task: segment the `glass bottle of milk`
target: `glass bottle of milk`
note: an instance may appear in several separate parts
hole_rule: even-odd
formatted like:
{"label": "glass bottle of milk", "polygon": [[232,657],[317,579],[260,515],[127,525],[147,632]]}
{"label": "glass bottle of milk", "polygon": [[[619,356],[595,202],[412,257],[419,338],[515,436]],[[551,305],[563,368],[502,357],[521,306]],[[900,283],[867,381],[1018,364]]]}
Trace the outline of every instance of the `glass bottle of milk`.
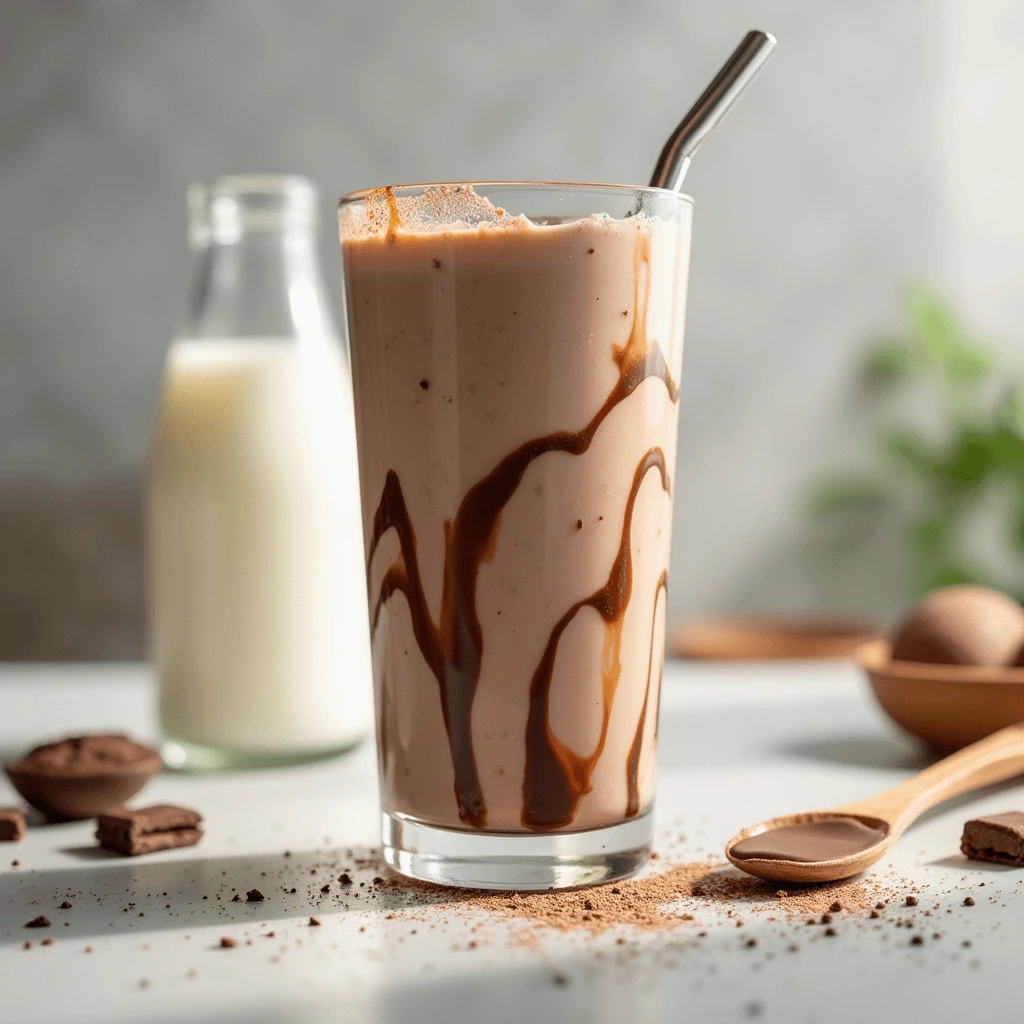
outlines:
{"label": "glass bottle of milk", "polygon": [[295,176],[226,177],[190,188],[191,235],[196,267],[185,325],[168,352],[163,391],[146,480],[150,647],[159,679],[164,758],[173,767],[202,770],[292,763],[331,755],[354,745],[371,731],[372,703],[367,610],[350,371],[320,277],[316,244],[317,192],[312,182]]}

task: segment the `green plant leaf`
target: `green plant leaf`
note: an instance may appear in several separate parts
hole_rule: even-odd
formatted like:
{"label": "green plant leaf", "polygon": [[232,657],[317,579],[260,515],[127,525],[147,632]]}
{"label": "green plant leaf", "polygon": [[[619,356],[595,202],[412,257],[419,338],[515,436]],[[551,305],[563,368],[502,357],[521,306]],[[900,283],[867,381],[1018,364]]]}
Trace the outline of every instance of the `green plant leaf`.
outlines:
{"label": "green plant leaf", "polygon": [[970,568],[953,564],[935,567],[923,579],[920,587],[918,596],[922,596],[929,591],[943,587],[964,584],[993,585],[991,579],[984,574]]}
{"label": "green plant leaf", "polygon": [[937,462],[937,454],[931,444],[906,428],[895,428],[880,438],[881,447],[886,456],[898,466],[912,471],[919,476],[931,479],[935,476],[935,469]]}
{"label": "green plant leaf", "polygon": [[846,475],[824,479],[808,489],[804,501],[806,514],[815,519],[827,519],[855,515],[871,509],[879,508],[890,500],[891,491],[878,480],[864,476]]}
{"label": "green plant leaf", "polygon": [[[1011,479],[1024,480],[1024,437],[1005,429],[999,429],[994,433],[992,440],[994,461],[992,467],[1009,475]],[[1024,482],[1017,485],[1024,486]]]}
{"label": "green plant leaf", "polygon": [[878,381],[889,382],[904,380],[911,377],[921,370],[925,364],[920,346],[904,339],[888,339],[879,342],[870,350],[864,364],[864,372],[871,378]]}
{"label": "green plant leaf", "polygon": [[1006,395],[996,414],[997,421],[1004,430],[1016,437],[1024,439],[1024,385],[1018,385],[1011,388]]}
{"label": "green plant leaf", "polygon": [[1003,459],[1003,451],[999,436],[973,431],[963,431],[953,440],[948,458],[935,462],[933,469],[937,482],[955,493],[976,490],[982,485],[994,469],[1000,465]]}
{"label": "green plant leaf", "polygon": [[993,354],[970,337],[953,307],[936,292],[922,283],[915,283],[908,291],[906,306],[907,314],[926,360],[951,384],[977,383],[997,365]]}
{"label": "green plant leaf", "polygon": [[876,471],[830,474],[805,493],[806,510],[815,518],[849,517],[885,503],[903,517],[902,547],[907,558],[908,580],[915,595],[941,585],[966,582],[1004,585],[987,566],[973,562],[964,543],[965,530],[979,516],[992,512],[987,496],[997,493],[1010,496],[1009,506],[1001,504],[1001,529],[1024,554],[1024,383],[1013,384],[996,404],[991,401],[989,384],[1006,363],[1000,351],[980,342],[965,325],[951,304],[932,288],[919,282],[910,288],[906,297],[907,334],[879,338],[866,351],[863,367],[866,376],[882,383],[914,383],[916,397],[929,399],[933,408],[920,431],[913,422],[883,425],[877,437]]}

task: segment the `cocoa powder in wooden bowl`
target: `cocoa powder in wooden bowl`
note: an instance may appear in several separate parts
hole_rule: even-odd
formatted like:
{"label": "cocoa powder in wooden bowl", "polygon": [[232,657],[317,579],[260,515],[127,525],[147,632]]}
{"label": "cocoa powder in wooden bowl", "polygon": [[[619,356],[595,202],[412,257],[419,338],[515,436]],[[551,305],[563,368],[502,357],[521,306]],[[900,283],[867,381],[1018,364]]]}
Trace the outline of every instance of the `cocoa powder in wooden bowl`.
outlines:
{"label": "cocoa powder in wooden bowl", "polygon": [[76,820],[90,818],[107,809],[119,806],[136,794],[162,767],[159,753],[122,735],[89,735],[69,738],[37,747],[21,758],[7,763],[4,768],[12,784],[26,800],[53,820]]}

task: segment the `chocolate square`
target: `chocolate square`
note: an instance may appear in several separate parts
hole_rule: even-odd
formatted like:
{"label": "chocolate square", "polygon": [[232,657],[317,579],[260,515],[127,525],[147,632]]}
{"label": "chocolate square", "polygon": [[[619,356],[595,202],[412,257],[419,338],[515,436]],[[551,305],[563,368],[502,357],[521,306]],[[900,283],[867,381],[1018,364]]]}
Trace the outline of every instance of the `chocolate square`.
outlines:
{"label": "chocolate square", "polygon": [[96,837],[102,847],[127,856],[134,856],[165,849],[193,845],[199,842],[203,833],[198,827],[203,817],[196,811],[171,805],[156,805],[151,807],[135,810],[123,808],[112,810],[98,816]]}
{"label": "chocolate square", "polygon": [[965,824],[961,842],[961,850],[969,859],[1016,866],[1024,866],[1024,812],[1007,812],[971,820]]}

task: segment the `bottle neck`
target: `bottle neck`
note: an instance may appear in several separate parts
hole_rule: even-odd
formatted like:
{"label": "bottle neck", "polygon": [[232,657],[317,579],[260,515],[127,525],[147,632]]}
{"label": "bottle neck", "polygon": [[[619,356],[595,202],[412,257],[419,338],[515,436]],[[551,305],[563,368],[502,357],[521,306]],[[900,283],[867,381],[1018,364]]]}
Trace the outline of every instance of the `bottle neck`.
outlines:
{"label": "bottle neck", "polygon": [[231,240],[208,240],[197,247],[187,311],[180,334],[190,338],[337,338],[337,332],[319,270],[314,232],[287,228],[283,230],[244,230]]}

